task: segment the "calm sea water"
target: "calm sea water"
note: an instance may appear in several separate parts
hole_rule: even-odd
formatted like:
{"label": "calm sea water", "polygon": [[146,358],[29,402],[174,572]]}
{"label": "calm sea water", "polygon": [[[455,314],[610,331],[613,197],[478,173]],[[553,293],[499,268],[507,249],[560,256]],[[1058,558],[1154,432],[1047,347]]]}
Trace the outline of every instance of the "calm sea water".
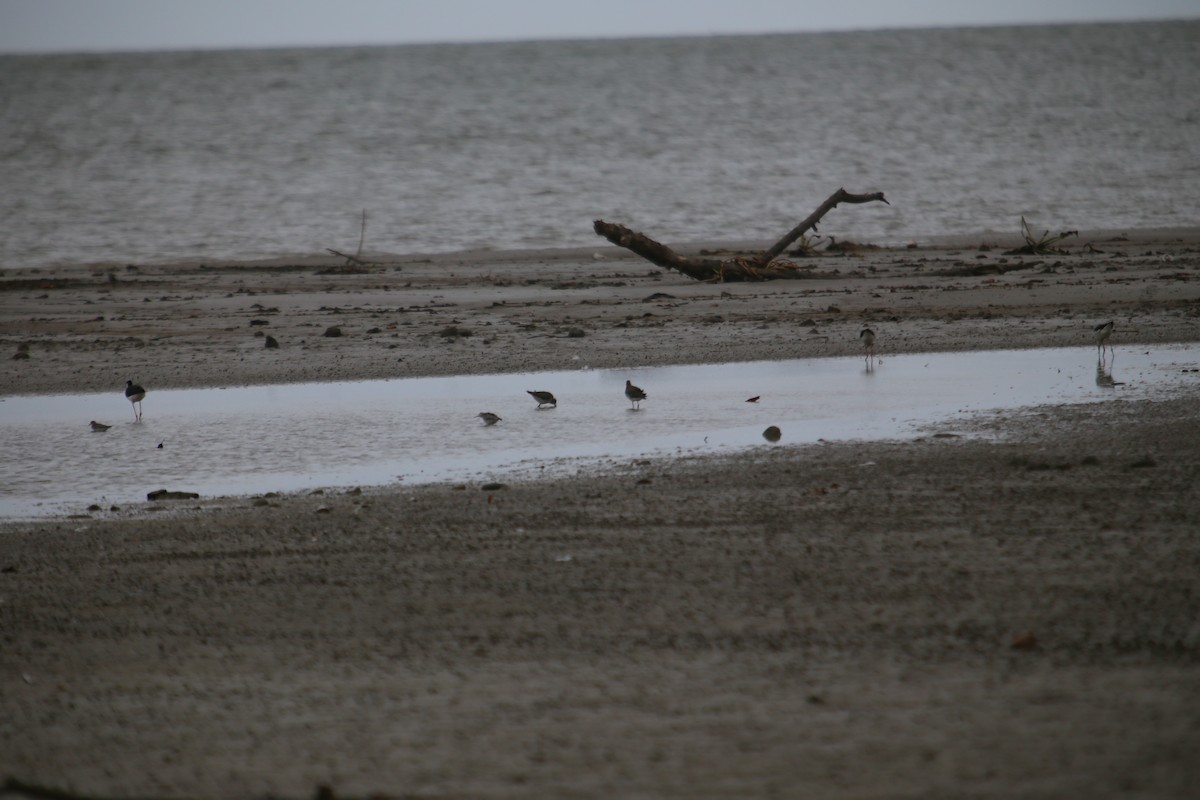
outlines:
{"label": "calm sea water", "polygon": [[70,262],[269,257],[357,247],[361,210],[369,212],[368,251],[435,252],[470,248],[589,247],[605,244],[590,229],[595,217],[622,222],[665,241],[775,238],[836,189],[885,192],[893,204],[840,208],[827,217],[822,233],[887,243],[937,234],[1016,231],[1022,214],[1038,228],[1143,228],[1200,224],[1200,21],[1176,23],[838,33],[766,36],[242,51],[0,57],[0,266],[7,268]]}

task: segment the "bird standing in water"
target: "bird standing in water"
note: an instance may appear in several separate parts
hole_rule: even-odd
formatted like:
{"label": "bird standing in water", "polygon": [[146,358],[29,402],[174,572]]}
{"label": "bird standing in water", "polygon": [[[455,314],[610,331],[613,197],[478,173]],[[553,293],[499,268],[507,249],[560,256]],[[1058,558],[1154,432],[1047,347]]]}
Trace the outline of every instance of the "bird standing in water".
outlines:
{"label": "bird standing in water", "polygon": [[491,426],[502,420],[502,418],[491,412],[481,412],[477,416],[482,419],[486,426]]}
{"label": "bird standing in water", "polygon": [[540,391],[526,390],[537,402],[539,409],[546,405],[556,407],[557,402],[555,396],[550,391]]}
{"label": "bird standing in water", "polygon": [[869,361],[875,354],[874,348],[876,336],[873,330],[864,327],[861,331],[859,335],[865,350],[867,360]]}
{"label": "bird standing in water", "polygon": [[101,432],[106,431],[111,428],[111,425],[106,424],[93,420],[90,423],[91,430],[97,432]]}
{"label": "bird standing in water", "polygon": [[646,399],[647,395],[644,390],[632,384],[628,379],[625,388],[625,395],[631,402],[633,410],[637,410],[641,401]]}
{"label": "bird standing in water", "polygon": [[1106,345],[1110,355],[1113,351],[1111,345],[1107,345],[1113,331],[1114,325],[1114,321],[1110,321],[1094,326],[1094,331],[1099,354],[1103,356]]}
{"label": "bird standing in water", "polygon": [[141,386],[135,383],[131,380],[127,380],[125,391],[125,396],[131,403],[134,411],[135,421],[140,421],[142,417],[141,403],[146,395],[146,390]]}

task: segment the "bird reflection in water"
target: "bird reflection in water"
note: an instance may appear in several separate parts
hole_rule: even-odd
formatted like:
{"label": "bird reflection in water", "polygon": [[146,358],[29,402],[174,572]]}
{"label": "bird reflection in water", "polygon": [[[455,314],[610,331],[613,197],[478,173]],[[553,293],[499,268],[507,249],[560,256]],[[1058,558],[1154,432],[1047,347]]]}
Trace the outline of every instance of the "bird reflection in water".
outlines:
{"label": "bird reflection in water", "polygon": [[1112,374],[1112,369],[1115,359],[1110,357],[1107,361],[1102,357],[1097,361],[1095,382],[1097,386],[1108,388],[1124,385],[1124,382],[1115,381]]}

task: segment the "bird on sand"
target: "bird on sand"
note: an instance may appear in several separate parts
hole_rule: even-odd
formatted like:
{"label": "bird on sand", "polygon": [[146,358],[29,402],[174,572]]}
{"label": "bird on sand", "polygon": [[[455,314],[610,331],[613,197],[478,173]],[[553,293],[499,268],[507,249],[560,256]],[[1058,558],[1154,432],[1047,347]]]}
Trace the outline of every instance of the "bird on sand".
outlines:
{"label": "bird on sand", "polygon": [[478,418],[482,419],[486,426],[490,426],[502,420],[502,418],[491,412],[482,412],[478,414]]}
{"label": "bird on sand", "polygon": [[625,388],[625,395],[631,402],[633,410],[637,410],[641,401],[646,399],[647,395],[644,390],[632,384],[628,379]]}
{"label": "bird on sand", "polygon": [[861,331],[859,335],[864,347],[868,361],[875,353],[874,347],[875,343],[876,335],[871,329],[864,327]]}
{"label": "bird on sand", "polygon": [[135,383],[131,380],[127,380],[125,391],[125,396],[131,403],[134,411],[135,421],[141,421],[142,415],[141,404],[146,394],[146,390],[141,386]]}
{"label": "bird on sand", "polygon": [[93,420],[88,424],[90,424],[91,430],[97,432],[101,432],[106,431],[111,428],[111,425],[106,424]]}
{"label": "bird on sand", "polygon": [[546,405],[556,407],[557,402],[555,397],[550,391],[539,391],[527,390],[527,393],[533,397],[537,401],[539,409]]}
{"label": "bird on sand", "polygon": [[1098,352],[1103,355],[1106,345],[1109,352],[1113,352],[1111,345],[1107,345],[1114,328],[1114,324],[1112,320],[1094,326],[1094,330]]}

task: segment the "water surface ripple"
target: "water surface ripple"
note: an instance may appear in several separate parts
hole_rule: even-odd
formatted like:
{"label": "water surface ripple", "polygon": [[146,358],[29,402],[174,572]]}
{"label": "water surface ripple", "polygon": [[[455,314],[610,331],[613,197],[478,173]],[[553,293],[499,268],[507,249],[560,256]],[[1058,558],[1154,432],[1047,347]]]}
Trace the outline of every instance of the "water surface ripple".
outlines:
{"label": "water surface ripple", "polygon": [[1200,91],[1200,20],[1158,23],[876,31],[751,36],[152,53],[0,56],[0,220],[0,266],[271,257],[356,249],[361,210],[370,211],[367,248],[390,253],[441,252],[475,248],[600,247],[591,222],[602,217],[644,230],[664,242],[778,238],[836,189],[885,192],[893,204],[843,208],[828,216],[822,233],[883,244],[940,234],[1017,233],[1021,214],[1042,230],[1193,226],[1200,217]]}

